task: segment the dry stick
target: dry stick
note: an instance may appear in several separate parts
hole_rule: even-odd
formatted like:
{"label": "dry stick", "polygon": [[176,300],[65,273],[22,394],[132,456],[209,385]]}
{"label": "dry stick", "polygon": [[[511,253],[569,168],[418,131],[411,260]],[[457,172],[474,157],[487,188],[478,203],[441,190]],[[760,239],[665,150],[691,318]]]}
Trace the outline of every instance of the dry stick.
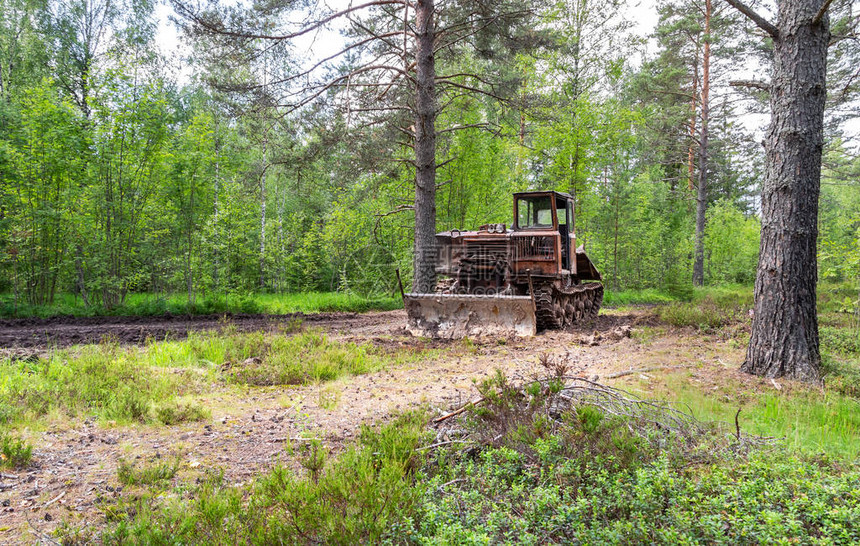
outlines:
{"label": "dry stick", "polygon": [[416,448],[415,451],[419,451],[432,449],[443,446],[458,443],[466,444],[471,442],[463,440],[449,440],[422,447]]}
{"label": "dry stick", "polygon": [[678,365],[674,366],[660,366],[631,370],[620,372],[615,373],[604,377],[604,379],[612,379],[634,374],[639,373],[644,373],[652,371],[663,370],[677,369],[690,368],[692,365]]}
{"label": "dry stick", "polygon": [[735,416],[736,432],[736,437],[739,442],[740,440],[740,434],[739,419],[739,415],[741,411],[741,407],[739,407]]}
{"label": "dry stick", "polygon": [[460,414],[466,411],[470,407],[478,404],[484,401],[485,399],[484,397],[480,397],[469,402],[463,406],[449,413],[431,420],[435,425],[443,421]]}
{"label": "dry stick", "polygon": [[46,508],[52,504],[58,501],[64,497],[67,491],[63,491],[58,495],[57,496],[46,503],[43,508]]}

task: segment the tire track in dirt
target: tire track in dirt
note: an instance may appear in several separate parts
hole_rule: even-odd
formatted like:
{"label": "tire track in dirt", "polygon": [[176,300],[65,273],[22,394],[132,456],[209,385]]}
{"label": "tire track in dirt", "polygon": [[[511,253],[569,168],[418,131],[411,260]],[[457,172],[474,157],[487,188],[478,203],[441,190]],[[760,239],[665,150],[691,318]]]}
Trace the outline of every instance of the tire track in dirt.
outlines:
{"label": "tire track in dirt", "polygon": [[375,328],[392,324],[406,319],[403,311],[375,313],[323,313],[309,314],[299,313],[280,315],[221,314],[189,316],[185,315],[96,317],[69,317],[0,319],[0,348],[19,349],[48,349],[88,343],[98,343],[107,338],[123,344],[137,344],[168,339],[184,339],[191,331],[218,331],[230,326],[241,332],[260,331],[275,331],[297,321],[309,326],[316,326],[335,331],[371,331]]}

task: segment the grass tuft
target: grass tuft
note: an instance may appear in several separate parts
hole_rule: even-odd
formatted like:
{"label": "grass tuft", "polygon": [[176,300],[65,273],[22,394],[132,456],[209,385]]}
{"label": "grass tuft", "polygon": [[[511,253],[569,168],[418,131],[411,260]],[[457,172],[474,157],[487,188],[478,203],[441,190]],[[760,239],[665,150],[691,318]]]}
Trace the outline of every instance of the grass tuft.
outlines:
{"label": "grass tuft", "polygon": [[253,348],[244,347],[237,353],[229,354],[235,359],[229,361],[227,375],[233,382],[256,386],[302,384],[330,381],[346,375],[357,375],[381,369],[392,360],[391,355],[384,355],[369,345],[329,339],[327,335],[318,331],[309,331],[290,337],[274,336],[250,340]]}
{"label": "grass tuft", "polygon": [[178,294],[169,295],[153,294],[129,294],[122,305],[109,309],[96,306],[86,306],[81,299],[71,294],[56,295],[54,303],[41,306],[33,306],[16,302],[12,294],[0,294],[0,317],[109,316],[155,316],[169,314],[205,314],[238,313],[256,314],[260,313],[275,314],[333,312],[364,312],[374,310],[384,311],[403,308],[399,297],[362,298],[353,294],[337,292],[311,292],[291,294],[249,294],[233,295],[226,297],[222,295],[206,297],[189,304],[186,295]]}
{"label": "grass tuft", "polygon": [[206,408],[194,403],[188,403],[178,402],[174,400],[168,400],[154,407],[155,420],[165,425],[170,426],[186,422],[193,422],[200,421],[209,417],[210,413]]}
{"label": "grass tuft", "polygon": [[120,458],[117,470],[117,475],[118,481],[124,485],[133,486],[149,486],[162,484],[174,478],[180,466],[180,461],[178,457],[167,460],[163,460],[159,459],[148,463],[145,462],[139,466],[134,463]]}
{"label": "grass tuft", "polygon": [[14,437],[7,433],[0,433],[0,468],[22,468],[27,466],[32,458],[32,451],[33,447],[22,439]]}
{"label": "grass tuft", "polygon": [[649,395],[675,404],[689,411],[700,420],[726,423],[729,429],[733,429],[735,414],[741,407],[740,426],[745,433],[781,438],[786,447],[793,452],[808,455],[826,454],[836,458],[853,459],[860,451],[860,415],[857,411],[857,400],[831,389],[822,392],[813,388],[784,386],[790,391],[772,392],[770,387],[762,387],[762,391],[754,391],[729,377],[723,377],[717,385],[710,387],[708,382],[698,385],[691,384],[689,372],[669,373],[657,381],[648,383]]}

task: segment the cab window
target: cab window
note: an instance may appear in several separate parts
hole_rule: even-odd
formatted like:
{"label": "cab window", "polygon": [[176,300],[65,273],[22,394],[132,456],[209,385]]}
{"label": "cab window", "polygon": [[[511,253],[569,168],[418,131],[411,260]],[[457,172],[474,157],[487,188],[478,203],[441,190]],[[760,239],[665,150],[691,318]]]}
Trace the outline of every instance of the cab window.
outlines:
{"label": "cab window", "polygon": [[552,207],[552,201],[550,196],[537,196],[539,197],[520,198],[517,203],[518,219],[518,228],[545,228],[553,226]]}

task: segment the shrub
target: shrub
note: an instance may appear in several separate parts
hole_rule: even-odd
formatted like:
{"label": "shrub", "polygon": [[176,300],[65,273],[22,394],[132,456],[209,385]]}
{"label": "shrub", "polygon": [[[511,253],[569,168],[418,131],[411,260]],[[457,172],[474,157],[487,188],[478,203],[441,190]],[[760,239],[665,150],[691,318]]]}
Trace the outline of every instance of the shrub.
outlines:
{"label": "shrub", "polygon": [[144,463],[139,467],[135,464],[124,459],[120,459],[117,471],[117,477],[119,482],[125,485],[134,486],[147,486],[159,484],[172,479],[176,474],[179,468],[180,461],[178,457],[167,460],[159,460],[149,463]]}
{"label": "shrub", "polygon": [[170,400],[154,406],[155,418],[161,423],[169,426],[185,422],[191,422],[203,420],[209,416],[209,412],[204,408],[196,404],[190,403],[182,403],[172,400]]}
{"label": "shrub", "polygon": [[822,350],[830,352],[849,355],[860,353],[860,330],[852,328],[843,328],[827,326],[822,326],[819,330]]}
{"label": "shrub", "polygon": [[261,341],[256,351],[241,350],[242,357],[254,351],[255,354],[240,361],[230,367],[228,374],[231,380],[238,383],[253,385],[277,385],[300,384],[318,381],[329,381],[345,375],[360,374],[382,368],[386,361],[368,346],[342,341],[330,341],[326,334],[316,331],[309,331],[292,337],[272,337]]}
{"label": "shrub", "polygon": [[[374,543],[385,540],[402,541],[403,537],[396,532],[397,527],[412,514],[424,491],[416,473],[421,464],[420,452],[415,449],[428,438],[424,428],[426,416],[412,412],[378,428],[363,428],[357,445],[349,447],[334,460],[329,460],[322,445],[315,442],[302,449],[301,458],[309,472],[302,476],[284,467],[276,467],[262,476],[248,489],[225,487],[223,480],[205,480],[194,492],[193,499],[179,498],[159,505],[145,499],[121,521],[116,522],[102,537],[104,543],[128,544],[177,543],[244,543],[277,544],[315,543],[338,544]],[[123,471],[134,477],[139,471]]]}
{"label": "shrub", "polygon": [[678,303],[660,307],[657,312],[662,321],[674,326],[681,327],[687,326],[701,329],[715,329],[735,323],[749,320],[745,307],[737,305],[733,300],[718,301],[707,295],[702,301],[691,303]]}
{"label": "shrub", "polygon": [[30,461],[32,457],[32,446],[26,442],[7,433],[0,433],[0,467],[6,467],[10,468],[25,467]]}

